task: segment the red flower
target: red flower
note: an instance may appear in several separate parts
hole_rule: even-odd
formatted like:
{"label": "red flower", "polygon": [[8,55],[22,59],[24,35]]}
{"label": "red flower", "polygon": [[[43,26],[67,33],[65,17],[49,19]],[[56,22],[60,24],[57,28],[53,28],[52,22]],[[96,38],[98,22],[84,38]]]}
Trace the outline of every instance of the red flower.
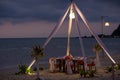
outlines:
{"label": "red flower", "polygon": [[84,64],[84,61],[82,60],[78,60],[78,64],[84,65],[82,64]]}
{"label": "red flower", "polygon": [[68,60],[72,59],[72,57],[70,56],[65,56],[65,59]]}
{"label": "red flower", "polygon": [[87,64],[87,66],[91,66],[91,64]]}
{"label": "red flower", "polygon": [[95,63],[93,62],[92,61],[91,66],[95,66]]}
{"label": "red flower", "polygon": [[93,62],[89,64],[86,65],[89,66],[95,66],[95,63]]}

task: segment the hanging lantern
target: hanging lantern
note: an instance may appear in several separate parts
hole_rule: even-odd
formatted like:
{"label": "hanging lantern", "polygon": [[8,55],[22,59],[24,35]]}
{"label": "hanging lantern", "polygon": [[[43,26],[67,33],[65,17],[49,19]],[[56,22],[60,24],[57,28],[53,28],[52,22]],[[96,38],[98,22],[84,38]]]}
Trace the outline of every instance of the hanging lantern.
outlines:
{"label": "hanging lantern", "polygon": [[71,12],[70,12],[69,16],[70,18],[75,19],[75,15],[73,11]]}

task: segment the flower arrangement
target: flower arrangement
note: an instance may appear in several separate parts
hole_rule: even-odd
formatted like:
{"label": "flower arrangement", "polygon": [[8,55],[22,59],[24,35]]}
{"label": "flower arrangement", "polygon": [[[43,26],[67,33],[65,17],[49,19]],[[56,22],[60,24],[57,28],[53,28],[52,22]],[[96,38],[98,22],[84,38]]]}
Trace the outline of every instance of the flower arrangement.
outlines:
{"label": "flower arrangement", "polygon": [[82,64],[84,64],[84,61],[82,60],[78,60],[78,64],[84,65]]}
{"label": "flower arrangement", "polygon": [[92,61],[91,66],[95,66],[95,63],[93,62]]}
{"label": "flower arrangement", "polygon": [[67,56],[65,56],[65,60],[72,60],[73,57],[69,55]]}
{"label": "flower arrangement", "polygon": [[87,66],[95,66],[95,63],[93,62],[89,63],[91,64],[87,64]]}

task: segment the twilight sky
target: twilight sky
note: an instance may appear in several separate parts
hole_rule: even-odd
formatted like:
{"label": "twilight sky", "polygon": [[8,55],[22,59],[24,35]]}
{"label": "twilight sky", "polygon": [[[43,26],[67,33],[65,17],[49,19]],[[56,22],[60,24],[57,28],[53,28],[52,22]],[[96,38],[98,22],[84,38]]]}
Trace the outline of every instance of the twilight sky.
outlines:
{"label": "twilight sky", "polygon": [[[52,30],[55,26],[65,11],[69,4],[69,0],[0,0],[0,38],[14,38],[33,37],[47,37]],[[98,35],[99,34],[101,33],[101,16],[109,16],[103,19],[106,21],[109,21],[110,23],[110,27],[104,27],[104,34],[111,34],[113,30],[115,30],[118,26],[120,23],[120,0],[73,0],[77,5],[83,13],[87,19],[89,23]],[[57,32],[55,36],[60,36],[58,37],[66,36],[67,34],[68,16],[64,23],[61,27],[59,31]],[[82,23],[80,20],[81,26],[81,31],[82,35],[90,35],[89,31],[88,31]],[[78,34],[75,27],[74,28],[74,23],[72,31],[71,36],[77,36]]]}

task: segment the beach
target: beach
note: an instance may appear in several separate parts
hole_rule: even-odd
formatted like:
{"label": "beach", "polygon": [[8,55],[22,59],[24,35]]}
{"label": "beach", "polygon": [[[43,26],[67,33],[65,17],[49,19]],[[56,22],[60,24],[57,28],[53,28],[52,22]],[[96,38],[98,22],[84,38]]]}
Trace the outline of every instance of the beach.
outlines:
{"label": "beach", "polygon": [[[28,75],[26,74],[14,75],[19,71],[18,66],[18,65],[22,64],[26,64],[29,65],[32,60],[31,56],[31,50],[35,44],[43,44],[46,39],[40,38],[26,38],[24,39],[0,39],[0,60],[0,80],[34,80],[36,79],[36,75]],[[49,58],[54,57],[61,57],[65,56],[66,52],[66,44],[67,38],[55,38],[49,43],[45,50],[45,55],[41,61],[40,59],[40,64],[44,69],[44,65],[46,65],[46,68],[42,71],[40,71],[40,76],[44,78],[44,80],[112,80],[111,75],[112,77],[112,73],[106,73],[104,70],[105,67],[107,67],[111,66],[112,62],[110,60],[106,55],[107,54],[102,55],[102,53],[98,54],[101,56],[100,59],[102,65],[102,69],[104,69],[99,73],[95,74],[95,77],[91,78],[86,78],[80,77],[80,74],[73,74],[69,75],[65,73],[58,72],[54,73],[50,73],[49,68]],[[115,61],[119,64],[120,64],[120,47],[119,49],[120,43],[119,44],[120,39],[118,38],[104,38],[103,40],[105,44],[110,51],[111,52],[110,54]],[[83,38],[84,44],[86,56],[91,57],[91,56],[95,57],[95,53],[92,50],[94,44],[96,44],[96,43],[95,39],[91,38]],[[71,52],[74,57],[81,57],[82,55],[80,51],[80,47],[78,38],[72,38],[71,41]],[[119,71],[115,71],[115,80],[120,80],[120,71],[118,70]]]}
{"label": "beach", "polygon": [[[111,62],[107,57],[103,58],[99,58],[101,59],[101,65],[103,65],[102,67],[102,71],[98,73],[96,73],[94,77],[88,78],[80,77],[80,74],[76,73],[77,74],[69,74],[71,75],[61,72],[57,72],[51,73],[49,70],[49,64],[46,64],[46,68],[44,70],[40,71],[40,77],[44,79],[42,80],[113,80],[112,77],[112,72],[106,73],[104,69],[105,67],[110,66]],[[0,70],[0,80],[35,80],[36,78],[36,74],[34,73],[32,73],[32,75],[25,74],[15,75],[15,73],[19,71],[18,68],[19,67],[12,67],[8,68],[5,68]],[[115,73],[115,80],[120,80],[120,70],[116,70]],[[120,63],[120,55],[115,55],[113,56],[112,54],[113,59],[115,59],[115,60],[119,65]]]}
{"label": "beach", "polygon": [[[50,73],[49,70],[45,70],[40,72],[40,77],[44,79],[42,80],[113,80],[111,76],[113,74],[111,73],[102,73],[98,74],[94,77],[92,78],[82,78],[84,77],[81,78],[79,74],[75,74],[69,75],[65,73]],[[35,80],[36,78],[36,76],[34,75],[20,74],[22,75],[15,75],[16,69],[14,68],[8,68],[10,69],[2,70],[0,72],[0,80]],[[120,74],[120,71],[116,71],[118,72],[115,72],[115,80],[120,80],[120,75],[117,74]]]}
{"label": "beach", "polygon": [[[0,80],[120,80],[120,32],[119,34],[120,29],[120,25],[116,28],[120,21],[118,19],[119,15],[112,13],[113,12],[118,13],[119,7],[118,5],[119,1],[113,2],[112,0],[108,2],[103,0],[99,1],[87,1],[87,4],[83,1],[79,3],[77,1],[73,2],[75,0],[69,0],[69,5],[65,9],[65,6],[68,2],[58,1],[51,0],[47,1],[27,0],[23,1],[15,0],[17,1],[9,0],[6,1],[2,0],[0,4],[0,11],[3,13],[0,13],[0,52]],[[55,24],[59,16],[64,10],[63,17],[62,15],[57,24]],[[84,13],[86,10],[88,13],[84,15]],[[108,19],[110,15],[110,23]],[[107,15],[109,11],[111,13]],[[71,28],[75,25],[76,27]],[[86,9],[82,12],[82,11],[83,9]],[[90,13],[95,13],[93,15]],[[78,8],[81,7],[81,9]]]}

